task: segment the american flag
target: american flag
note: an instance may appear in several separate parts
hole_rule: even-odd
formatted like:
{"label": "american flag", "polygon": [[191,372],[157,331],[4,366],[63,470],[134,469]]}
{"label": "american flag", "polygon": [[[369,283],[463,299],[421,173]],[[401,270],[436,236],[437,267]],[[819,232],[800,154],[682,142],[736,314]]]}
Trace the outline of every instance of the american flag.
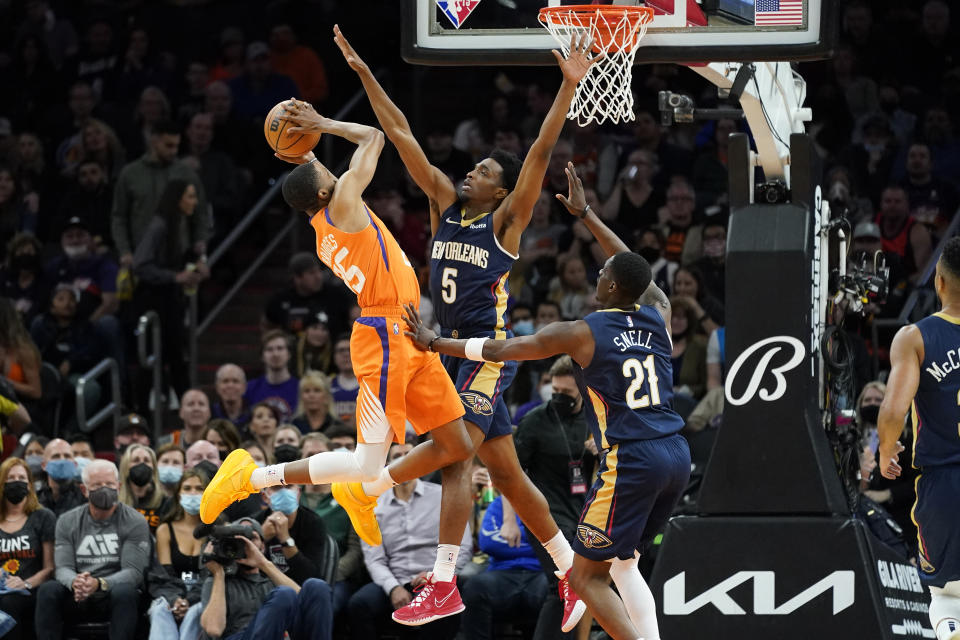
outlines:
{"label": "american flag", "polygon": [[803,0],[756,0],[755,11],[755,24],[759,26],[782,25],[803,25]]}

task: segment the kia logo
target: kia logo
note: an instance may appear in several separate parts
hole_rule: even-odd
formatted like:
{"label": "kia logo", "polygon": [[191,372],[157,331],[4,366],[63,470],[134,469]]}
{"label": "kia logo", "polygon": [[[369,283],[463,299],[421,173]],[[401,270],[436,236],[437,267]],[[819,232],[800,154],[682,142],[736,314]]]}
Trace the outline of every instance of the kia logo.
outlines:
{"label": "kia logo", "polygon": [[[772,359],[786,346],[793,349],[793,354],[785,364],[769,369],[776,381],[776,387],[771,391],[766,388],[759,389],[759,399],[766,401],[776,401],[784,395],[787,387],[784,373],[800,365],[805,355],[805,345],[799,340],[791,336],[773,336],[755,343],[740,354],[730,368],[725,385],[725,393],[726,401],[735,406],[741,406],[751,401],[757,393]],[[742,366],[753,354],[763,348],[767,348],[754,370],[744,393],[738,398],[733,396],[733,387]]]}

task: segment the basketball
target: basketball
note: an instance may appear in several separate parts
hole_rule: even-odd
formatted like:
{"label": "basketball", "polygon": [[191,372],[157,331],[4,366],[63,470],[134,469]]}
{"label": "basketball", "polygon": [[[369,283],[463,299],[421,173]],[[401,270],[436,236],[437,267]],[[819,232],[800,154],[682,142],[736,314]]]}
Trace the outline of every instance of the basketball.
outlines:
{"label": "basketball", "polygon": [[284,156],[291,157],[299,157],[311,151],[316,145],[321,134],[295,132],[289,134],[286,129],[296,127],[293,123],[279,118],[284,114],[284,102],[280,102],[273,107],[267,115],[264,124],[264,135],[271,149]]}

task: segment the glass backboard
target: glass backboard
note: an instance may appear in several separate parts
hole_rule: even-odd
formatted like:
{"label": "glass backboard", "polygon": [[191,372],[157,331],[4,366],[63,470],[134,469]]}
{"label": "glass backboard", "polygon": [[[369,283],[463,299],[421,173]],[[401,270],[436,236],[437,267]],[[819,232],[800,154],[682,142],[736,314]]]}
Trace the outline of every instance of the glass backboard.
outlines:
{"label": "glass backboard", "polygon": [[[645,5],[654,8],[655,16],[638,50],[636,62],[667,62],[690,63],[738,61],[809,60],[827,57],[835,39],[837,17],[833,0],[648,0]],[[549,51],[557,44],[537,20],[539,9],[545,6],[591,4],[588,0],[579,2],[567,0],[403,0],[403,55],[407,62],[436,65],[554,64]]]}

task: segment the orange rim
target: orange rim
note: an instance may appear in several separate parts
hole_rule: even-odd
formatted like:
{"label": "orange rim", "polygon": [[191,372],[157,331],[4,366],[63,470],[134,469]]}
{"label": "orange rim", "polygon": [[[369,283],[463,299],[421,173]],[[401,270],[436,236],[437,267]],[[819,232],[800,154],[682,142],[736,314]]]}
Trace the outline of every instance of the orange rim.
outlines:
{"label": "orange rim", "polygon": [[[566,6],[543,7],[539,11],[539,19],[542,24],[573,26],[580,26],[571,19],[572,14],[580,18],[579,23],[589,23],[594,16],[599,15],[601,19],[593,25],[595,41],[593,48],[597,51],[609,51],[614,44],[623,49],[627,36],[634,36],[629,46],[635,46],[638,40],[637,33],[639,26],[649,23],[654,17],[654,9],[650,7],[614,5],[570,5]],[[630,33],[616,32],[616,26],[627,15],[634,27]]]}

